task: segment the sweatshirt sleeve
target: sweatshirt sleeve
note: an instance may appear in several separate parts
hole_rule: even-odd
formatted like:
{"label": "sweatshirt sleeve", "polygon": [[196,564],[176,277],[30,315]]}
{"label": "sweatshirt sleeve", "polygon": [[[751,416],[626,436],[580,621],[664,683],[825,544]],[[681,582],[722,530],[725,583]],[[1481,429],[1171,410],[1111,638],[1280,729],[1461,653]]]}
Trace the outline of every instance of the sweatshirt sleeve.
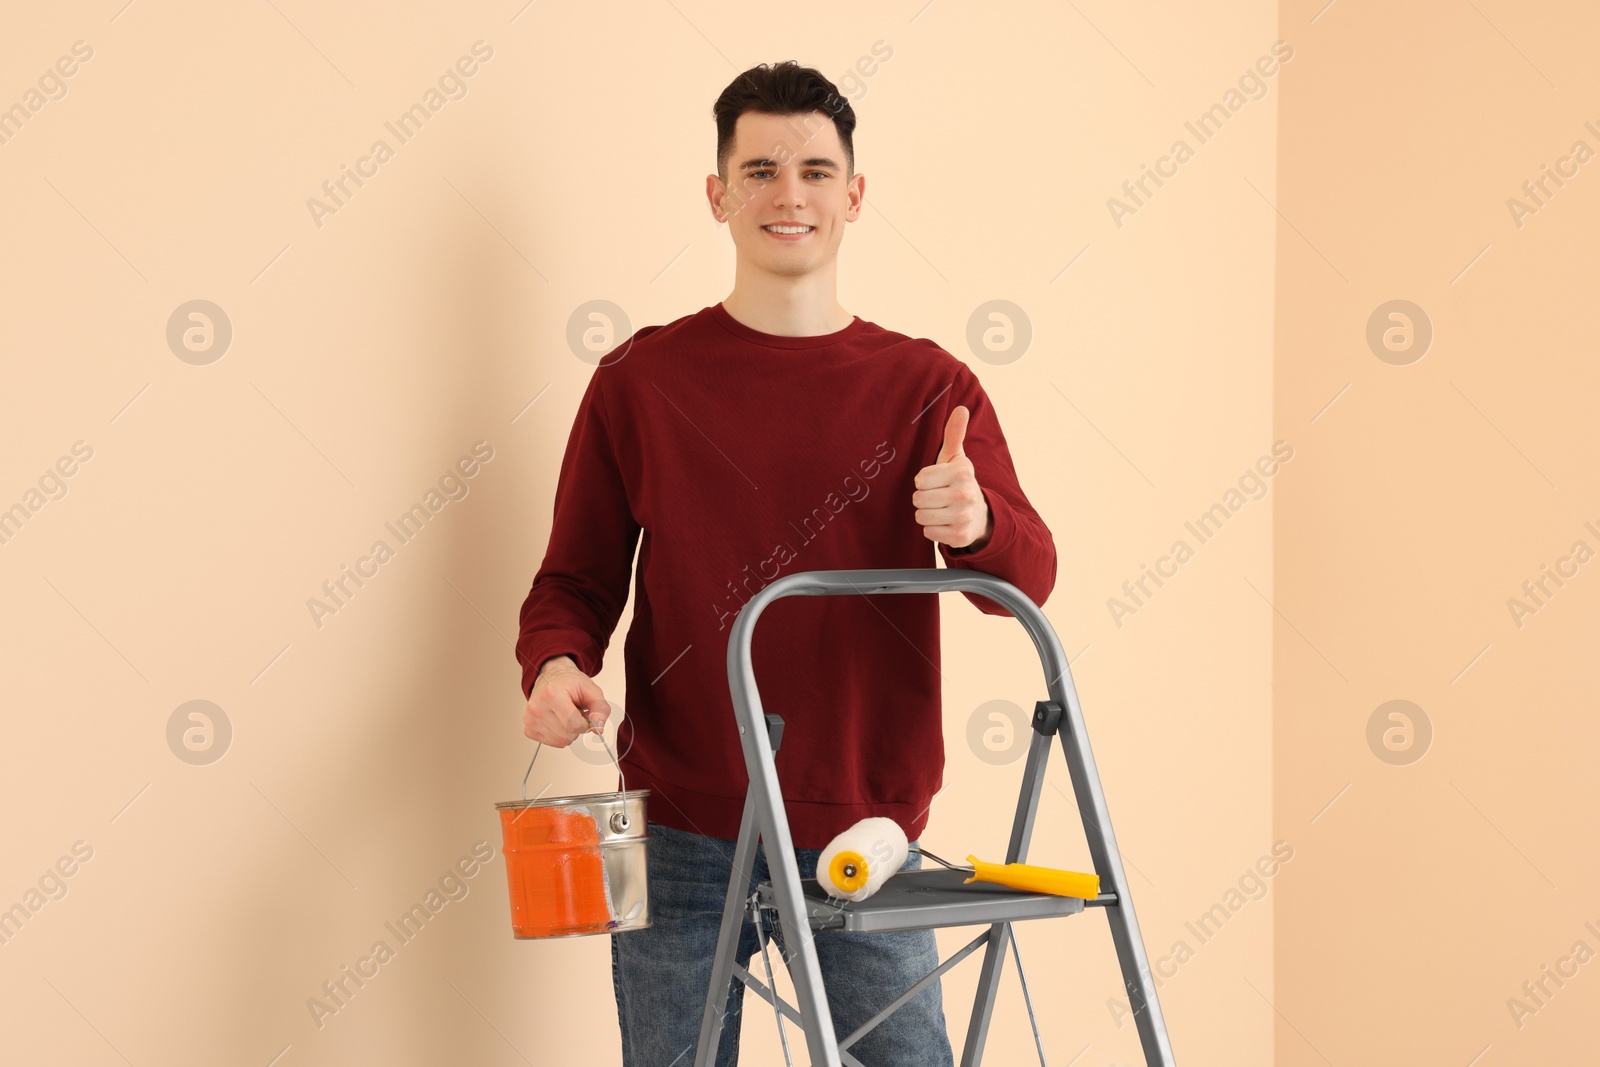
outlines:
{"label": "sweatshirt sleeve", "polygon": [[522,691],[528,695],[542,663],[555,655],[570,654],[584,673],[592,677],[602,668],[604,653],[628,597],[630,573],[640,528],[633,515],[607,423],[601,380],[604,364],[593,373],[575,417],[557,481],[550,536],[545,556],[521,609],[516,655],[522,667]]}
{"label": "sweatshirt sleeve", "polygon": [[[996,411],[973,372],[963,362],[949,391],[939,426],[943,426],[956,406],[968,407],[969,423],[962,449],[973,463],[976,479],[988,503],[994,524],[990,540],[978,550],[954,549],[940,542],[937,547],[947,566],[987,572],[1014,584],[1037,605],[1042,606],[1054,586],[1057,560],[1053,536],[1021,489]],[[986,614],[1010,616],[1010,612],[985,596],[964,591],[968,600]]]}

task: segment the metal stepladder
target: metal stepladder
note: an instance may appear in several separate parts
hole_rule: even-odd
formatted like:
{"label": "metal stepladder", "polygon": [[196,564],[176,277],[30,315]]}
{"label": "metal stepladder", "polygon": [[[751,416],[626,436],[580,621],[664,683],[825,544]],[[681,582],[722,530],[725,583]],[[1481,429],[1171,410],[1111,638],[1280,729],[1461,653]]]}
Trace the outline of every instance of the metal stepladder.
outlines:
{"label": "metal stepladder", "polygon": [[[1174,1067],[1175,1062],[1069,667],[1057,635],[1039,608],[1015,586],[993,575],[964,568],[822,570],[795,573],[768,584],[741,608],[730,633],[727,656],[729,684],[749,781],[694,1063],[699,1067],[714,1065],[731,981],[736,978],[774,1006],[781,1034],[784,1015],[801,1027],[812,1067],[862,1067],[848,1047],[979,946],[987,945],[962,1058],[961,1067],[980,1067],[1007,945],[1017,954],[1011,922],[1076,914],[1091,906],[1105,909],[1147,1067]],[[1100,888],[1097,898],[1086,900],[962,882],[967,871],[944,869],[912,870],[893,875],[872,897],[853,903],[830,898],[814,879],[801,880],[774,761],[782,730],[781,718],[764,714],[752,667],[751,642],[757,619],[770,603],[785,596],[902,593],[935,594],[948,591],[975,592],[1006,608],[1029,632],[1044,668],[1049,700],[1038,701],[1006,862],[1026,862],[1053,736],[1059,733]],[[837,929],[882,932],[980,924],[988,928],[842,1041],[836,1036],[813,939],[815,931]],[[758,907],[777,911],[799,1007],[792,1007],[736,961],[737,945],[746,910]],[[771,877],[752,898],[748,893],[758,840],[763,844]]]}

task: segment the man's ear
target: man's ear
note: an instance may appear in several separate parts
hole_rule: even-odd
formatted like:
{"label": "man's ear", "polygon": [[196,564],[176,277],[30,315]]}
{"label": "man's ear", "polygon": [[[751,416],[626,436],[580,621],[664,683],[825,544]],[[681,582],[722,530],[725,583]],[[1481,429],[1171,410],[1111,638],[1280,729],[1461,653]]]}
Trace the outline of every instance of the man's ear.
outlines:
{"label": "man's ear", "polygon": [[720,224],[725,224],[727,219],[721,208],[721,202],[724,195],[725,185],[717,174],[713,173],[707,175],[706,184],[706,193],[709,207],[715,220]]}

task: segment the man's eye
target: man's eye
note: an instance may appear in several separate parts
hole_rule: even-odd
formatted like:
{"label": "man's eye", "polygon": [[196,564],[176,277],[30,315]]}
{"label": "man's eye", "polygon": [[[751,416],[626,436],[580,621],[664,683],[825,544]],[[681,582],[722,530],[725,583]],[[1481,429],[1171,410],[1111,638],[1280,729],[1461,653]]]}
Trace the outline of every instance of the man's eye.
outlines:
{"label": "man's eye", "polygon": [[[765,176],[770,176],[775,172],[765,169],[750,172],[751,179],[765,180]],[[808,173],[807,177],[816,176],[826,178],[830,176],[827,172],[821,171],[813,171]]]}

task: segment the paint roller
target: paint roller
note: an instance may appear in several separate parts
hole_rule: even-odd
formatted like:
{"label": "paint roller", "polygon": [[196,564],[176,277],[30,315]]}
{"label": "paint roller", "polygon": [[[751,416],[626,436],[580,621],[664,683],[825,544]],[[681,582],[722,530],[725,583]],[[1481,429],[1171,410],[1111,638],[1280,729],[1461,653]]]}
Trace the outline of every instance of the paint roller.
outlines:
{"label": "paint roller", "polygon": [[971,870],[972,876],[961,883],[986,882],[1030,892],[1090,899],[1099,896],[1099,875],[1019,863],[986,863],[969,854],[970,869],[952,865],[920,847],[912,850],[900,825],[890,818],[875,817],[864,819],[837,835],[819,855],[816,880],[830,896],[859,903],[874,894],[905,862],[910,851],[915,851],[950,869]]}
{"label": "paint roller", "polygon": [[908,858],[909,848],[905,833],[893,819],[882,817],[869,817],[858,822],[836,836],[820,854],[817,865],[818,882],[831,896],[857,902],[867,899],[881,887],[890,875],[898,871]]}

